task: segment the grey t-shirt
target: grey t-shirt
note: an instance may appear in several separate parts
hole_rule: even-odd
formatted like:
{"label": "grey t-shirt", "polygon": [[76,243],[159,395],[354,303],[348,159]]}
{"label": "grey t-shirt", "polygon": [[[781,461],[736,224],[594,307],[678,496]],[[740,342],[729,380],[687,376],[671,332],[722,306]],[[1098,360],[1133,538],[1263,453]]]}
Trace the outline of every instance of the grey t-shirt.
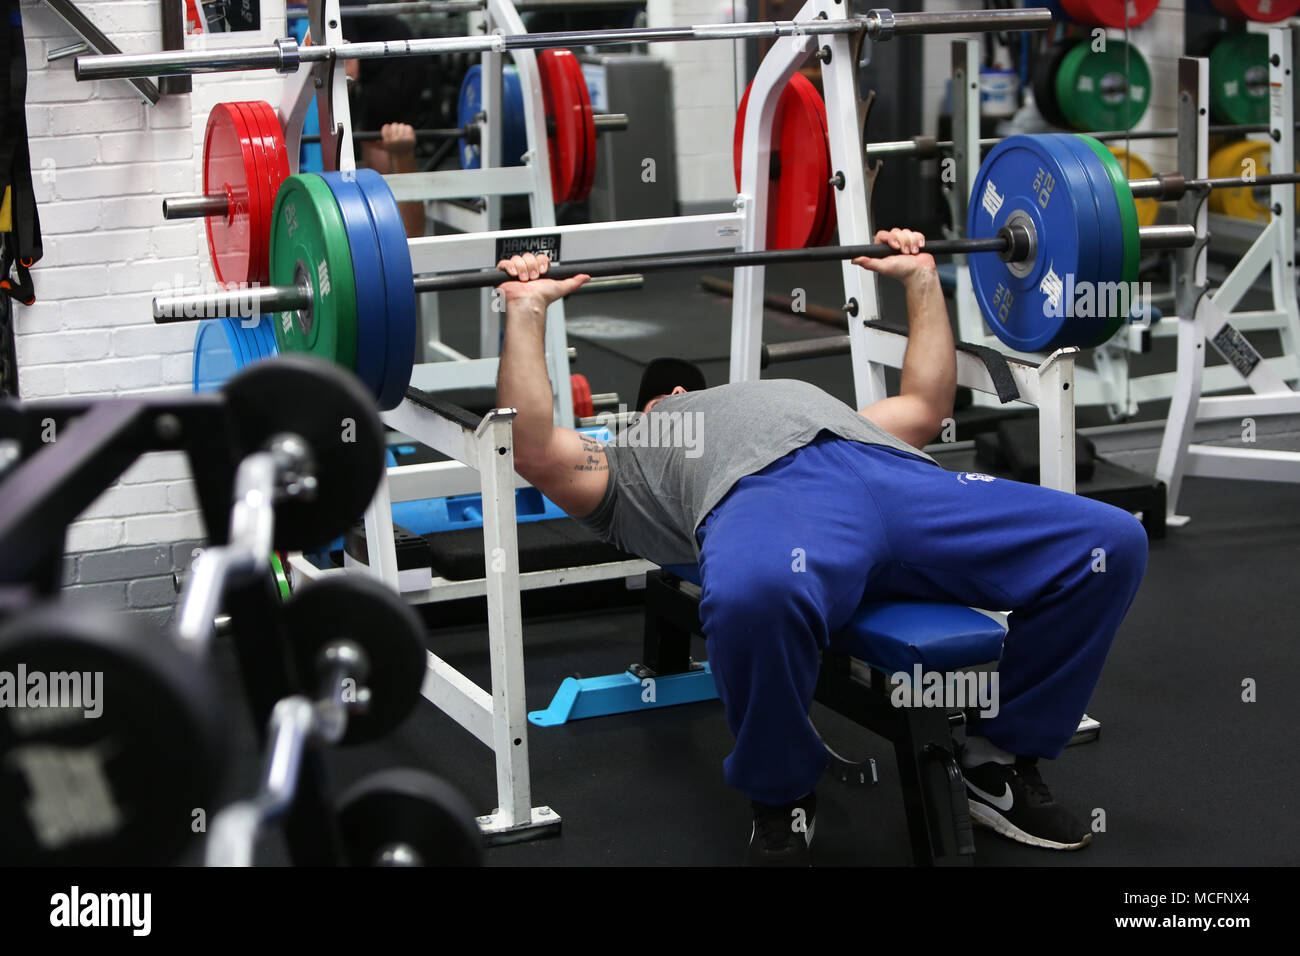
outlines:
{"label": "grey t-shirt", "polygon": [[600,503],[591,514],[576,519],[586,528],[621,549],[661,564],[695,563],[699,555],[694,530],[741,478],[755,473],[826,431],[848,440],[898,449],[934,461],[817,387],[795,380],[759,380],[725,385],[666,398],[603,446],[609,468],[609,483]]}

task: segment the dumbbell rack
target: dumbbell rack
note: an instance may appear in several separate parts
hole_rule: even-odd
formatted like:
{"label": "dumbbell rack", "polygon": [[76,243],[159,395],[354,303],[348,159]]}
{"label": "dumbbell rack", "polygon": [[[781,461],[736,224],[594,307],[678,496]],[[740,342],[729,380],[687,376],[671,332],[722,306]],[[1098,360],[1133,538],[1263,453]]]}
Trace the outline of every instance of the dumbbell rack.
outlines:
{"label": "dumbbell rack", "polygon": [[[1154,324],[1131,322],[1113,339],[1092,351],[1094,368],[1078,367],[1076,405],[1105,405],[1115,421],[1137,414],[1141,403],[1171,398],[1176,394],[1182,371],[1182,359],[1177,370],[1134,377],[1129,374],[1128,354],[1144,352],[1144,338],[1178,336],[1178,322],[1169,321]],[[948,197],[957,236],[963,233],[970,187],[980,160],[980,93],[977,79],[979,75],[980,51],[978,40],[953,41],[952,104],[955,180]],[[1275,309],[1239,315],[1236,327],[1246,331],[1276,330],[1282,338],[1282,355],[1264,360],[1282,379],[1300,379],[1300,307],[1295,296],[1279,295],[1274,284]],[[1282,230],[1276,217],[1221,285],[1235,290],[1230,309],[1270,262],[1293,259],[1294,233]],[[959,332],[964,341],[1005,349],[985,324],[967,272],[959,267],[956,275],[957,287],[954,297]],[[1201,170],[1197,175],[1208,175],[1208,134],[1199,131],[1195,120],[1209,121],[1204,117],[1184,119],[1180,109],[1178,143],[1193,139],[1201,145],[1190,163],[1180,149],[1180,168]],[[1289,75],[1288,86],[1296,82],[1290,70],[1294,29],[1269,29],[1271,51],[1277,33],[1279,45],[1286,50],[1285,61],[1270,67],[1270,80],[1277,83]],[[1229,365],[1202,370],[1201,387],[1208,392],[1241,387],[1241,376]],[[1294,124],[1281,124],[1281,140],[1271,141],[1271,169],[1290,169],[1294,166],[1277,165],[1294,154]],[[989,397],[976,394],[975,404],[991,405]],[[1035,357],[1014,352],[1029,361]],[[1274,187],[1274,194],[1289,187]],[[1187,222],[1180,213],[1176,222]]]}
{"label": "dumbbell rack", "polygon": [[[1189,193],[1178,203],[1179,220],[1195,224],[1202,242],[1178,252],[1177,312],[1178,360],[1176,381],[1155,475],[1167,484],[1167,522],[1178,526],[1189,519],[1175,513],[1183,478],[1189,476],[1300,482],[1300,453],[1193,443],[1196,422],[1300,413],[1300,393],[1287,382],[1298,377],[1293,364],[1286,372],[1260,356],[1239,330],[1272,327],[1279,315],[1290,320],[1281,330],[1283,353],[1294,361],[1300,354],[1300,328],[1297,324],[1295,249],[1295,187],[1274,184],[1270,197],[1274,216],[1231,273],[1211,292],[1207,284],[1208,216],[1203,198]],[[1200,177],[1208,173],[1208,120],[1202,105],[1209,102],[1208,59],[1182,58],[1179,64],[1179,128],[1191,134],[1179,140],[1179,167],[1195,166]],[[1291,29],[1269,30],[1270,122],[1294,117],[1298,82],[1293,72],[1300,36]],[[1265,269],[1270,269],[1274,311],[1235,312],[1237,304]],[[1282,135],[1271,138],[1270,170],[1292,170],[1296,160],[1290,121],[1280,123]],[[1231,387],[1247,386],[1252,394],[1206,398],[1202,396],[1213,371],[1227,373]],[[1207,345],[1213,346],[1228,362],[1218,369],[1205,369]]]}

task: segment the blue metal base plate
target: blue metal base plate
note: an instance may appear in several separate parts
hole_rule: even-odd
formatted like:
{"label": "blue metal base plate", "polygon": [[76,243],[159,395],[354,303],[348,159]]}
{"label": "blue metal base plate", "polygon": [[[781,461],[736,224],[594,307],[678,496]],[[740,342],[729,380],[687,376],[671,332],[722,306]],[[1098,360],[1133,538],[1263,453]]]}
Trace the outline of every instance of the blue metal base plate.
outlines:
{"label": "blue metal base plate", "polygon": [[591,678],[565,678],[547,709],[528,713],[528,720],[536,726],[557,726],[574,720],[717,699],[718,695],[709,665],[706,661],[700,669],[688,673],[641,679],[628,672]]}

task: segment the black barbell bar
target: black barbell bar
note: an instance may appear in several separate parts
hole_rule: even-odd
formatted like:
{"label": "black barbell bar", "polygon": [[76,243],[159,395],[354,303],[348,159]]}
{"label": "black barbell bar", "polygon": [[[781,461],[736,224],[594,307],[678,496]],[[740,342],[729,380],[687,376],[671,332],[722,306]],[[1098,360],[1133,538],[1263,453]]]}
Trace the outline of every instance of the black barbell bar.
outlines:
{"label": "black barbell bar", "polygon": [[[471,143],[478,143],[480,136],[480,124],[473,124],[462,128],[431,128],[414,130],[416,139],[431,139],[441,140],[462,138]],[[629,123],[626,113],[593,113],[593,124],[597,133],[627,130]],[[353,131],[352,136],[353,140],[362,142],[382,140],[382,131]],[[302,144],[320,143],[320,134],[309,134],[301,137]],[[554,118],[547,116],[548,132],[554,132]]]}
{"label": "black barbell bar", "polygon": [[[667,256],[619,257],[553,265],[546,274],[546,278],[563,279],[583,274],[595,277],[658,271],[852,259],[863,256],[879,258],[903,254],[884,243],[738,252],[700,251]],[[306,286],[272,286],[233,290],[210,295],[161,297],[154,299],[153,312],[155,323],[187,321],[219,315],[253,315],[270,312],[297,311],[310,307],[312,296]],[[1032,257],[1040,244],[1023,224],[1004,226],[996,237],[927,241],[923,251],[937,255],[961,255],[996,252],[1006,261],[1021,261]],[[507,272],[491,269],[412,278],[416,293],[492,287],[513,280]],[[1139,231],[1144,249],[1182,248],[1195,244],[1195,229],[1188,225],[1142,227]]]}
{"label": "black barbell bar", "polygon": [[896,12],[886,9],[870,9],[865,15],[836,19],[707,24],[703,25],[433,38],[302,46],[293,38],[282,38],[267,46],[205,51],[186,51],[77,57],[73,64],[76,80],[89,80],[165,76],[272,69],[283,74],[294,73],[304,63],[461,53],[501,53],[523,49],[617,46],[636,43],[766,39],[785,37],[864,34],[879,41],[900,35],[1049,30],[1053,25],[1052,12],[1046,8],[932,12]]}
{"label": "black barbell bar", "polygon": [[[358,18],[416,14],[454,14],[480,11],[486,7],[485,0],[415,0],[411,2],[402,2],[360,4],[340,7],[340,15],[345,18]],[[517,12],[581,9],[640,8],[645,7],[645,0],[517,0],[512,4]],[[307,10],[289,9],[285,17],[290,20],[308,18]]]}
{"label": "black barbell bar", "polygon": [[[224,195],[189,195],[163,198],[162,206],[163,218],[169,220],[179,220],[196,218],[225,217],[229,215],[229,199]],[[476,124],[463,128],[432,128],[415,130],[416,139],[430,139],[449,140],[463,137],[469,143],[478,143],[480,139],[480,127]],[[593,124],[597,133],[627,130],[629,123],[626,113],[593,114]],[[382,131],[356,131],[351,136],[356,143],[382,140]],[[301,144],[319,143],[321,138],[319,133],[301,136]],[[548,133],[554,133],[554,117],[547,116]]]}
{"label": "black barbell bar", "polygon": [[[882,141],[868,144],[865,148],[866,155],[871,158],[891,156],[911,156],[921,159],[932,158],[944,152],[950,152],[954,147],[954,141],[921,135],[906,140]],[[1158,128],[1146,130],[1119,130],[1088,132],[1083,134],[1104,142],[1127,140],[1171,139],[1179,137],[1178,128]],[[1208,129],[1209,135],[1239,136],[1256,133],[1271,133],[1274,128],[1272,124],[1232,124],[1228,125],[1210,125]],[[980,148],[990,148],[1002,142],[1005,137],[986,137],[979,140]],[[1300,130],[1300,122],[1295,122],[1295,128]]]}
{"label": "black barbell bar", "polygon": [[1259,174],[1249,179],[1243,177],[1224,177],[1188,179],[1177,173],[1162,174],[1149,178],[1130,180],[1129,186],[1134,198],[1150,198],[1160,200],[1174,200],[1191,191],[1293,184],[1300,183],[1300,173]]}

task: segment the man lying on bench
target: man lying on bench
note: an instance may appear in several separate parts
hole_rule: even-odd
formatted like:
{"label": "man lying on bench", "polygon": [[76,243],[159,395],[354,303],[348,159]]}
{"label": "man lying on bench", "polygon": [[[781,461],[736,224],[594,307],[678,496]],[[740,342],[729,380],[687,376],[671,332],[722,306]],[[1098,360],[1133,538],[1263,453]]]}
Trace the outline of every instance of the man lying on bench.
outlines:
{"label": "man lying on bench", "polygon": [[555,425],[543,344],[547,306],[582,285],[586,278],[546,280],[547,259],[529,254],[499,264],[519,281],[503,283],[507,320],[498,378],[498,403],[519,411],[513,427],[517,473],[603,539],[661,565],[698,563],[702,580],[700,611],[712,671],[736,745],[724,762],[725,780],[751,799],[754,818],[748,860],[760,864],[807,864],[815,814],[814,786],[826,767],[827,753],[808,717],[819,672],[819,653],[866,597],[947,602],[1012,612],[1000,664],[996,716],[970,724],[961,760],[974,821],[1021,842],[1054,849],[1078,849],[1090,842],[1090,827],[1053,800],[1036,767],[1037,758],[1057,758],[1074,733],[1096,684],[1112,640],[1137,591],[1147,558],[1147,537],[1136,518],[1110,505],[1033,485],[944,470],[920,450],[952,415],[956,378],[955,347],[936,267],[919,233],[896,229],[876,236],[903,254],[854,263],[905,284],[910,331],[899,393],[857,412],[811,384],[787,380],[752,381],[707,388],[697,367],[677,360],[656,360],[646,370],[637,404],[644,413],[634,427],[604,444]]}

